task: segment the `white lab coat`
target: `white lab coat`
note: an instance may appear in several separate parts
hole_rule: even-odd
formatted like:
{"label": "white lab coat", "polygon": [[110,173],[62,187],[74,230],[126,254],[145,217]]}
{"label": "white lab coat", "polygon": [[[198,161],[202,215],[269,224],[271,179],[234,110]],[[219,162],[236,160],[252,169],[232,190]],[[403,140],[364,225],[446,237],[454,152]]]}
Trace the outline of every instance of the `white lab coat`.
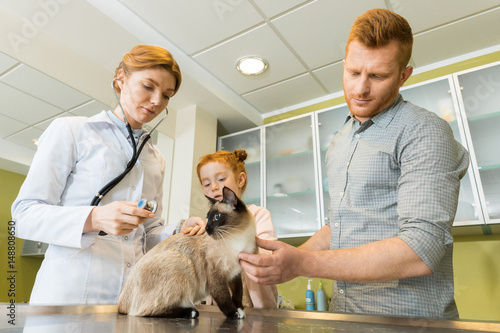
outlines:
{"label": "white lab coat", "polygon": [[158,202],[157,217],[150,219],[130,234],[123,236],[99,236],[97,231],[82,234],[84,224],[91,210],[90,202],[101,188],[124,170],[132,155],[132,147],[122,133],[104,111],[92,117],[65,117],[54,120],[40,138],[38,148],[25,181],[12,208],[12,215],[17,225],[17,237],[48,243],[49,247],[37,276],[30,300],[30,304],[116,304],[120,293],[132,266],[143,256],[146,251],[173,233],[175,226],[164,226],[164,220],[160,218],[162,211],[162,191],[165,161],[158,150],[149,141],[145,146],[135,166],[125,178],[102,199],[101,205],[116,201],[139,201],[142,197]]}

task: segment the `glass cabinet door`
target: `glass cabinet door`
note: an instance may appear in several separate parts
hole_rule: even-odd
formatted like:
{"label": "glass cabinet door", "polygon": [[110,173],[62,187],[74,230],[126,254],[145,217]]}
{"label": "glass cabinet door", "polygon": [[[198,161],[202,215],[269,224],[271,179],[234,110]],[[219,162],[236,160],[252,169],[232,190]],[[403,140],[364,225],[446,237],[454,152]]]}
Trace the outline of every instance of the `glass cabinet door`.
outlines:
{"label": "glass cabinet door", "polygon": [[[404,99],[416,105],[424,108],[435,113],[448,122],[454,134],[455,139],[468,149],[466,142],[464,133],[460,131],[461,128],[457,119],[459,118],[458,110],[453,101],[453,97],[451,91],[449,78],[447,77],[433,82],[401,89],[400,92]],[[461,181],[459,197],[459,201],[455,218],[454,226],[476,224],[483,224],[484,220],[482,215],[477,191],[471,185],[473,182],[473,174],[469,167],[467,173]]]}
{"label": "glass cabinet door", "polygon": [[312,125],[312,115],[306,116],[263,127],[265,131],[265,153],[266,173],[265,180],[266,208],[271,212],[276,233],[281,238],[289,237],[308,236],[319,230],[321,224],[319,218],[319,208],[317,194],[316,157],[313,140],[314,129]]}
{"label": "glass cabinet door", "polygon": [[261,129],[257,128],[232,135],[225,136],[219,138],[219,150],[224,150],[232,152],[236,149],[245,149],[248,155],[245,161],[245,166],[247,174],[247,186],[245,191],[242,196],[242,199],[247,205],[254,204],[261,206],[263,205],[261,198]]}
{"label": "glass cabinet door", "polygon": [[321,185],[322,189],[321,193],[321,197],[323,204],[323,218],[326,223],[328,216],[329,203],[328,182],[325,161],[327,151],[331,141],[336,134],[343,126],[349,114],[349,110],[346,104],[344,106],[330,110],[321,112],[318,113],[318,131],[319,143],[320,159],[321,163],[320,168]]}
{"label": "glass cabinet door", "polygon": [[467,121],[465,125],[469,131],[472,144],[471,148],[472,164],[477,174],[479,193],[482,198],[483,207],[486,217],[486,223],[496,219],[495,223],[500,223],[500,65],[497,65],[466,73],[457,76],[460,98]]}

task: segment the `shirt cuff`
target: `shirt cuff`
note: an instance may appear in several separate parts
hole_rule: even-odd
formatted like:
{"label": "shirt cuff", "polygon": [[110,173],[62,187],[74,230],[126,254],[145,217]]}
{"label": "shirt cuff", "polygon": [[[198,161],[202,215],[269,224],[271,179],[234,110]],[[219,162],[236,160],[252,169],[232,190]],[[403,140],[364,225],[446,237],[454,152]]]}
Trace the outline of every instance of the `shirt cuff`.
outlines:
{"label": "shirt cuff", "polygon": [[432,229],[433,233],[429,230],[413,228],[409,228],[399,234],[398,237],[408,244],[430,269],[434,272],[441,261],[445,253],[445,244],[443,244],[444,235],[440,234],[437,228]]}
{"label": "shirt cuff", "polygon": [[175,233],[174,234],[180,233],[182,228],[183,222],[184,224],[185,219],[183,219],[179,221],[175,230]]}

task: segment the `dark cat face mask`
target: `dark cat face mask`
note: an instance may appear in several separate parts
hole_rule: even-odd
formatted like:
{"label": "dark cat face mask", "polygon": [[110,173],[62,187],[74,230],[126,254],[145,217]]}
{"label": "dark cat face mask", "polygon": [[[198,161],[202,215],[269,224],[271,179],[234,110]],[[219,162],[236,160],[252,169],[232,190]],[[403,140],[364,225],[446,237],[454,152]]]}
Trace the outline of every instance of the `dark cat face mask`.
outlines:
{"label": "dark cat face mask", "polygon": [[[223,192],[223,196],[222,200],[218,201],[210,197],[206,196],[208,200],[212,203],[212,205],[207,215],[207,223],[206,230],[207,234],[216,238],[220,238],[217,236],[223,236],[224,230],[233,227],[236,220],[235,215],[246,211],[246,206],[230,188],[224,187],[222,191]],[[216,229],[220,229],[219,232],[215,233]]]}

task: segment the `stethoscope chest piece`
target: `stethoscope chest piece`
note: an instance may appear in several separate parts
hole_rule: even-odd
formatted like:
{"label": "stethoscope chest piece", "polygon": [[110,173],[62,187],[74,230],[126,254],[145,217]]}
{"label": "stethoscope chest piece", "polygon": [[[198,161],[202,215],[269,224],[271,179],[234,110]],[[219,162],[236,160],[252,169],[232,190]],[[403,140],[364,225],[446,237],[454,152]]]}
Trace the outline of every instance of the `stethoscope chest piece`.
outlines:
{"label": "stethoscope chest piece", "polygon": [[144,198],[140,200],[137,206],[139,208],[146,209],[153,213],[157,212],[156,211],[158,206],[156,201],[154,200],[148,201],[148,200]]}

